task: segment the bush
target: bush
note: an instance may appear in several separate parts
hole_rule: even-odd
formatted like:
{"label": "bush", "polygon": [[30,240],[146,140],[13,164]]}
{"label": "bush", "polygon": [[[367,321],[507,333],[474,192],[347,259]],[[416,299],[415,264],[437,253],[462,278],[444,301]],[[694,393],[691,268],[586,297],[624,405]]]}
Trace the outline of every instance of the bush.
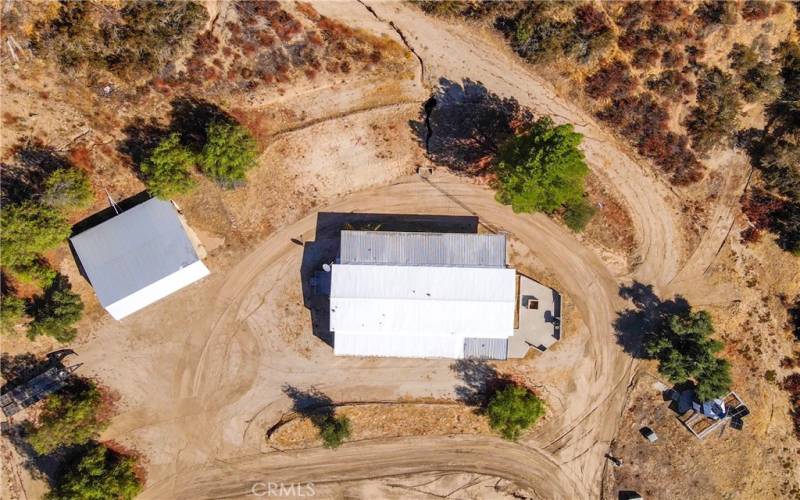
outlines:
{"label": "bush", "polygon": [[240,126],[218,121],[210,124],[207,130],[207,141],[201,152],[199,161],[203,172],[217,182],[228,187],[233,187],[245,181],[245,172],[254,166],[257,155],[256,143],[245,129]]}
{"label": "bush", "polygon": [[514,441],[518,439],[522,431],[533,425],[545,413],[545,406],[543,401],[524,387],[510,385],[492,394],[486,411],[491,427],[506,439]]}
{"label": "bush", "polygon": [[758,55],[754,49],[738,43],[732,47],[728,56],[732,69],[736,72],[740,91],[744,99],[748,102],[753,102],[762,98],[775,98],[781,91],[783,84],[776,65],[760,61]]}
{"label": "bush", "polygon": [[598,117],[614,127],[637,147],[639,153],[651,159],[664,171],[670,174],[672,184],[685,185],[699,180],[702,176],[702,166],[687,146],[688,142],[687,138],[668,131],[667,124],[668,113],[662,104],[656,101],[651,93],[643,93],[614,101],[598,113]]}
{"label": "bush", "polygon": [[496,168],[498,190],[497,199],[504,204],[510,204],[515,212],[527,212],[540,211],[550,214],[568,203],[578,203],[582,200],[584,187],[584,178],[588,172],[583,153],[578,147],[582,139],[582,135],[573,131],[572,125],[555,126],[550,118],[544,117],[536,121],[528,132],[512,138],[501,147],[498,164]]}
{"label": "bush", "polygon": [[168,62],[173,60],[177,51],[193,40],[195,34],[207,21],[208,15],[204,7],[194,2],[170,2],[149,0],[122,3],[123,7],[114,12],[108,7],[101,8],[90,2],[62,2],[58,15],[49,21],[37,23],[31,46],[36,52],[49,55],[64,68],[71,69],[89,68],[106,70],[122,78],[133,80],[156,73]]}
{"label": "bush", "polygon": [[4,334],[12,334],[16,332],[16,327],[25,317],[25,302],[21,299],[12,295],[4,293],[0,299],[0,331]]}
{"label": "bush", "polygon": [[776,191],[800,204],[800,141],[796,142],[792,137],[788,136],[785,139],[770,141],[763,145],[764,149],[756,165],[759,170],[766,185],[770,189]]}
{"label": "bush", "polygon": [[580,201],[567,204],[563,217],[565,224],[571,229],[576,232],[580,232],[585,228],[596,212],[596,208],[591,205],[585,198]]}
{"label": "bush", "polygon": [[694,14],[704,25],[708,26],[716,24],[728,25],[732,25],[736,24],[738,20],[737,3],[729,0],[708,0],[697,7]]}
{"label": "bush", "polygon": [[651,358],[659,361],[658,371],[674,383],[682,383],[688,380],[694,380],[699,400],[704,401],[722,396],[729,390],[731,382],[729,364],[725,360],[716,358],[715,354],[723,348],[722,342],[710,338],[714,331],[710,315],[706,311],[688,312],[672,314],[650,331],[644,331],[643,351]]}
{"label": "bush", "polygon": [[103,404],[103,397],[100,391],[93,382],[85,379],[74,379],[70,384],[46,398],[41,413],[38,418],[36,425],[31,428],[27,440],[35,452],[41,455],[51,454],[60,448],[85,444],[98,435],[108,423],[100,415]]}
{"label": "bush", "polygon": [[630,95],[637,85],[637,80],[630,72],[630,67],[624,62],[620,60],[615,60],[605,64],[594,73],[587,78],[585,84],[585,90],[588,95],[595,99],[609,98],[617,99],[621,99]]}
{"label": "bush", "polygon": [[746,0],[742,3],[741,10],[742,18],[749,21],[761,20],[766,18],[770,15],[771,9],[771,3],[765,0]]}
{"label": "bush", "polygon": [[145,181],[149,192],[154,196],[164,199],[168,199],[178,195],[185,194],[192,190],[196,185],[191,172],[196,163],[196,157],[188,148],[181,144],[180,134],[176,132],[171,134],[160,141],[151,154],[140,166],[141,173],[145,176]]}
{"label": "bush", "polygon": [[350,420],[345,416],[335,417],[331,416],[320,424],[320,437],[322,438],[324,447],[333,449],[338,448],[344,441],[350,437],[351,433],[351,427]]}
{"label": "bush", "polygon": [[72,292],[68,279],[63,276],[58,276],[46,290],[42,296],[35,297],[30,306],[30,312],[32,320],[29,326],[28,336],[32,339],[40,335],[49,336],[61,342],[71,341],[76,336],[77,332],[73,325],[81,318],[83,310],[83,304],[79,295]]}
{"label": "bush", "polygon": [[42,200],[45,204],[53,208],[61,210],[70,209],[84,209],[90,207],[93,201],[93,192],[88,177],[83,171],[73,168],[63,168],[52,172],[45,182],[45,191],[43,195]]}
{"label": "bush", "polygon": [[2,223],[2,232],[0,232],[0,245],[2,249],[0,256],[0,262],[5,267],[15,272],[33,268],[40,259],[40,254],[57,246],[69,236],[71,229],[66,219],[57,211],[51,207],[29,201],[18,204],[5,205],[0,213],[0,219]]}
{"label": "bush", "polygon": [[102,500],[106,499],[127,500],[133,499],[142,490],[142,484],[135,472],[136,464],[134,459],[117,453],[100,444],[95,444],[75,463],[71,464],[52,492],[45,497],[50,500]]}
{"label": "bush", "polygon": [[[571,5],[567,3],[559,5],[554,2],[531,2],[524,5],[510,22],[510,29],[507,30],[514,48],[521,56],[533,63],[550,63],[561,57],[573,58],[585,63],[595,59],[604,53],[614,43],[614,35],[609,22],[604,13],[589,4],[580,5],[570,12],[564,12]],[[563,18],[570,20],[559,20]]]}
{"label": "bush", "polygon": [[639,69],[647,69],[654,65],[660,56],[658,50],[650,47],[643,47],[636,49],[633,55],[632,64],[635,67]]}
{"label": "bush", "polygon": [[679,98],[685,95],[689,95],[695,90],[693,85],[681,72],[674,70],[665,70],[657,76],[649,77],[646,83],[647,87],[662,97],[670,100]]}
{"label": "bush", "polygon": [[699,152],[706,153],[724,139],[728,138],[737,128],[740,103],[736,87],[730,74],[724,72],[717,68],[703,70],[698,83],[697,94],[698,105],[692,108],[685,123],[692,141],[692,148]]}

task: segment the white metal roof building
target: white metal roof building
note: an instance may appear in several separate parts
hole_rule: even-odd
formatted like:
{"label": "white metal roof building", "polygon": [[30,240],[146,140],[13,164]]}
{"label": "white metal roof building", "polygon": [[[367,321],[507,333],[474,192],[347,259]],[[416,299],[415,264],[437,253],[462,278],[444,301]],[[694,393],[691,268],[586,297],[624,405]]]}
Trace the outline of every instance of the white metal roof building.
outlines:
{"label": "white metal roof building", "polygon": [[369,231],[342,231],[339,263],[331,266],[330,325],[334,335],[334,350],[337,355],[458,358],[471,357],[506,359],[507,341],[514,333],[516,298],[516,272],[505,266],[505,237],[500,235],[377,232]]}
{"label": "white metal roof building", "polygon": [[208,275],[209,271],[200,259],[173,204],[167,201],[154,198],[125,211],[102,223],[70,238],[71,243],[83,269],[101,304],[115,319],[119,320]]}

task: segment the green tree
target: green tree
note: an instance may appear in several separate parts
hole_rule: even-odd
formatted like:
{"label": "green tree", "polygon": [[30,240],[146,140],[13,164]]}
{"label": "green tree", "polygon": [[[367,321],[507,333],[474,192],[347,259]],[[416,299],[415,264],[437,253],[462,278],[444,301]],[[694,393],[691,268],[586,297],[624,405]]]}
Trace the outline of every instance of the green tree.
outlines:
{"label": "green tree", "polygon": [[121,455],[100,444],[96,444],[75,463],[71,464],[53,491],[49,492],[46,498],[50,500],[105,500],[109,499],[122,500],[131,500],[143,489],[141,483],[135,472],[136,463],[133,458]]}
{"label": "green tree", "polygon": [[100,416],[103,400],[102,394],[93,382],[85,379],[75,379],[68,385],[45,399],[42,411],[37,421],[36,425],[32,425],[26,439],[36,453],[44,455],[49,454],[62,447],[85,444],[98,435],[107,425],[107,421]]}
{"label": "green tree", "polygon": [[0,328],[3,334],[11,334],[15,333],[15,328],[25,317],[25,302],[21,299],[15,296],[8,294],[3,294],[0,300]]}
{"label": "green tree", "polygon": [[142,173],[145,177],[148,190],[151,194],[163,199],[167,199],[190,192],[196,185],[191,173],[196,163],[196,157],[188,148],[181,144],[181,136],[176,132],[171,134],[160,141],[150,156],[142,164],[140,168]]}
{"label": "green tree", "polygon": [[246,171],[254,166],[257,155],[256,142],[242,126],[216,121],[209,124],[207,131],[207,141],[200,154],[200,163],[202,172],[224,186],[233,187],[244,182]]}
{"label": "green tree", "polygon": [[83,310],[83,304],[79,295],[73,293],[67,277],[59,275],[45,291],[43,295],[35,297],[31,305],[31,313],[32,319],[28,331],[28,336],[32,339],[40,335],[50,336],[61,342],[71,341],[76,336],[77,332],[73,325],[81,318]]}
{"label": "green tree", "polygon": [[351,424],[349,419],[345,416],[331,416],[320,424],[320,435],[326,448],[338,448],[344,441],[350,437],[351,433]]}
{"label": "green tree", "polygon": [[0,219],[2,227],[0,234],[0,245],[2,249],[0,256],[0,262],[5,267],[16,272],[31,268],[39,262],[41,253],[57,246],[69,236],[71,229],[64,216],[51,207],[29,201],[18,204],[5,205],[0,213]]}
{"label": "green tree", "polygon": [[555,126],[550,118],[544,117],[536,121],[528,132],[512,138],[501,147],[498,164],[496,168],[497,180],[497,200],[504,204],[510,204],[515,212],[527,212],[540,211],[550,214],[565,206],[580,207],[584,202],[584,179],[588,172],[583,153],[579,147],[583,135],[574,132],[572,125],[563,125]]}
{"label": "green tree", "polygon": [[703,401],[724,395],[729,390],[731,382],[728,362],[715,356],[723,347],[723,343],[710,337],[714,332],[713,323],[709,314],[705,311],[689,312],[670,315],[651,331],[645,332],[643,347],[648,356],[659,361],[658,371],[674,383],[681,383],[692,379],[698,388],[698,397]]}
{"label": "green tree", "polygon": [[505,439],[512,440],[518,439],[522,431],[534,424],[545,413],[545,406],[543,401],[524,387],[511,385],[497,391],[491,398],[486,411],[491,427],[502,435]]}
{"label": "green tree", "polygon": [[696,378],[697,380],[695,389],[697,397],[699,401],[706,401],[724,396],[728,393],[732,384],[730,372],[730,364],[727,360],[719,358],[715,358],[705,365]]}
{"label": "green tree", "polygon": [[91,186],[87,176],[83,171],[73,168],[63,168],[57,170],[50,174],[45,183],[45,191],[43,195],[42,200],[45,204],[53,208],[61,210],[68,209],[83,209],[87,208],[92,204],[93,198],[93,194]]}

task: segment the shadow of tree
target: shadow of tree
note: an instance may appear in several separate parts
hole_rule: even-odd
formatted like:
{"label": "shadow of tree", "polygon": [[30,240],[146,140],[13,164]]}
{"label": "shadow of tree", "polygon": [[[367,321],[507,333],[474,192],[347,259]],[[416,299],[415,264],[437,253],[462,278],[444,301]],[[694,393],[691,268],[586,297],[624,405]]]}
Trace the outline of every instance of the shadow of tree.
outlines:
{"label": "shadow of tree", "polygon": [[477,175],[486,173],[494,161],[500,146],[515,133],[526,128],[534,119],[532,112],[523,107],[513,98],[503,98],[491,92],[481,83],[466,79],[459,83],[442,78],[430,99],[422,106],[419,119],[410,121],[410,126],[421,146],[426,148],[428,156],[432,162],[469,175]]}
{"label": "shadow of tree", "polygon": [[71,164],[67,158],[53,148],[43,144],[39,139],[23,138],[15,148],[15,152],[12,163],[3,163],[0,167],[2,171],[2,183],[0,183],[0,198],[5,203],[17,203],[38,197],[43,194],[45,181],[53,171],[63,168],[72,168]]}
{"label": "shadow of tree", "polygon": [[297,413],[311,420],[317,427],[321,429],[325,423],[329,422],[334,418],[335,410],[335,405],[331,398],[313,386],[306,390],[302,390],[291,385],[287,384],[281,388],[285,395],[290,398],[293,402],[292,410]]}
{"label": "shadow of tree", "polygon": [[209,124],[216,121],[231,123],[235,122],[234,118],[218,106],[208,101],[191,97],[182,96],[176,98],[171,101],[172,108],[169,115],[169,123],[165,125],[151,117],[148,121],[139,117],[123,129],[125,136],[118,147],[119,153],[128,158],[135,172],[141,177],[140,168],[141,163],[149,157],[154,149],[164,137],[174,132],[179,133],[183,144],[195,153],[200,153],[207,139],[206,131]]}
{"label": "shadow of tree", "polygon": [[199,152],[207,141],[207,128],[212,122],[235,123],[235,119],[218,106],[205,100],[189,97],[178,97],[171,101],[172,111],[171,109],[169,132],[177,132],[181,134],[182,143],[195,152]]}
{"label": "shadow of tree", "polygon": [[473,359],[459,359],[449,366],[464,383],[455,388],[456,397],[465,404],[478,407],[478,411],[482,411],[488,404],[491,395],[511,382],[508,378],[499,374],[494,366],[485,360]]}
{"label": "shadow of tree", "polygon": [[143,161],[148,158],[161,139],[168,134],[168,128],[161,125],[156,120],[152,118],[148,121],[138,116],[132,123],[128,125],[122,130],[126,137],[119,143],[118,152],[130,159],[134,172],[141,177],[140,166]]}
{"label": "shadow of tree", "polygon": [[642,347],[644,339],[649,335],[661,331],[664,327],[670,316],[677,314],[688,314],[692,308],[681,295],[665,301],[660,299],[653,290],[653,286],[634,281],[630,286],[620,286],[619,295],[623,298],[630,300],[634,306],[618,314],[614,324],[618,338],[618,342],[626,352],[635,357],[642,358],[648,358]]}

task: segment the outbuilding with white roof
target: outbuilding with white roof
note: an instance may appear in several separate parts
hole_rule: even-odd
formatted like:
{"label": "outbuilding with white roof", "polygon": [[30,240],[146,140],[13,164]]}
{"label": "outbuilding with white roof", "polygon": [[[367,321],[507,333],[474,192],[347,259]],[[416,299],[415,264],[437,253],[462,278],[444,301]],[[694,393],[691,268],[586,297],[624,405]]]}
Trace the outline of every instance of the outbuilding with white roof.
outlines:
{"label": "outbuilding with white roof", "polygon": [[154,198],[120,213],[104,222],[70,238],[71,245],[87,278],[93,287],[101,304],[115,319],[119,320],[207,276],[209,271],[200,258],[175,207],[171,202]]}

